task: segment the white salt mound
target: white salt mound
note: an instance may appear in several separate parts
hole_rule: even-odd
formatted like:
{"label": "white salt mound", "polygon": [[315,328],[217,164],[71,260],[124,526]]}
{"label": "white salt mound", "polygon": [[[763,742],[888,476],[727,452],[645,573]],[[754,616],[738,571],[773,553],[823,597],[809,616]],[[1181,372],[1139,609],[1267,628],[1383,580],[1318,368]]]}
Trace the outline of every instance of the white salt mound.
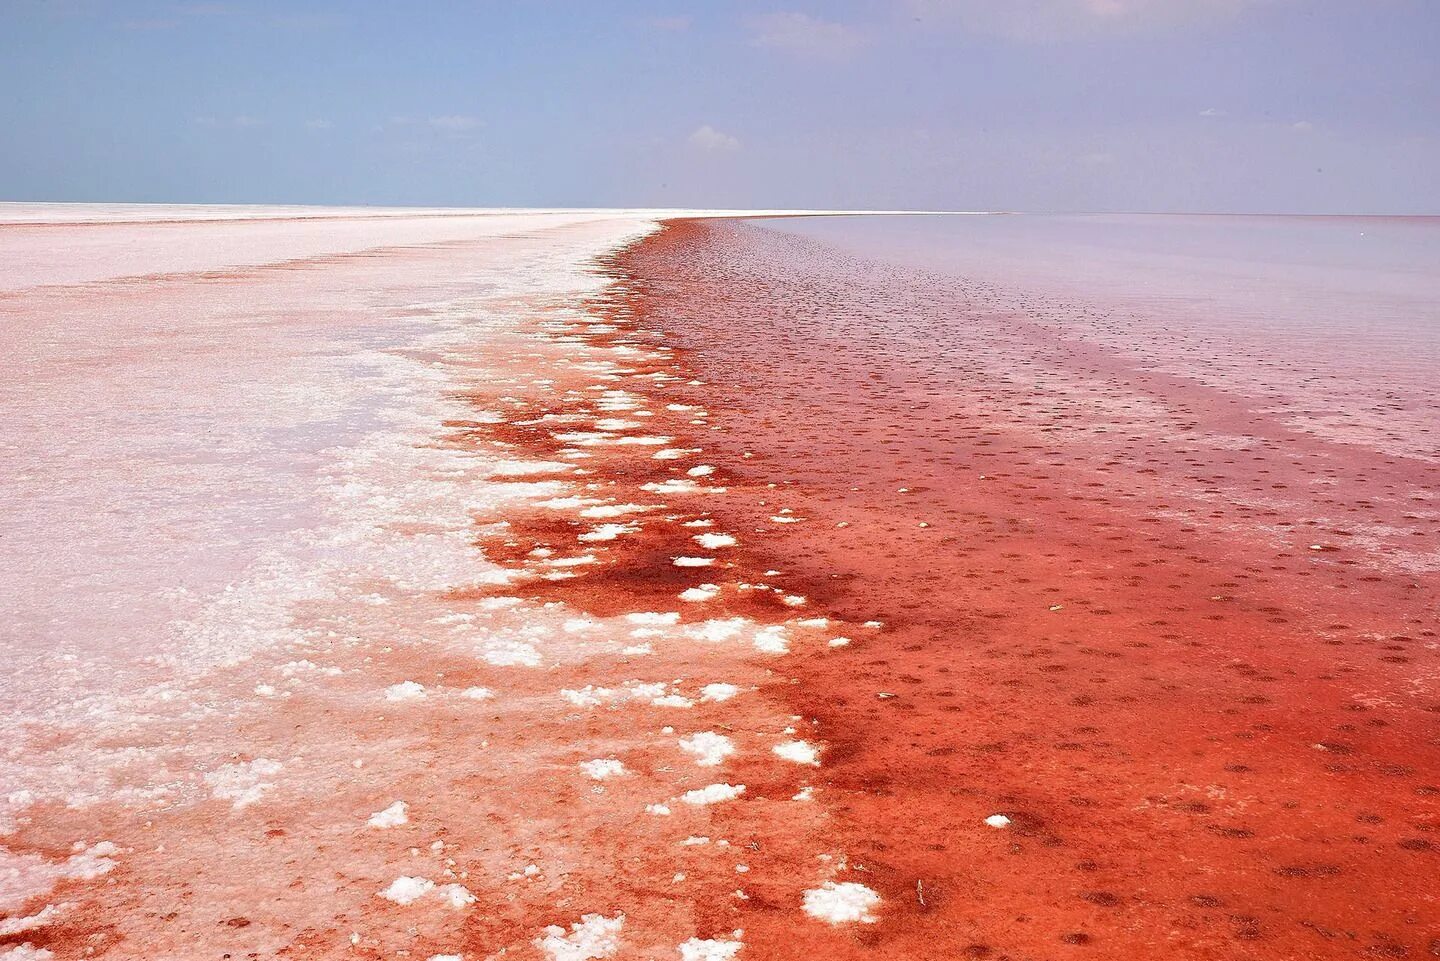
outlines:
{"label": "white salt mound", "polygon": [[621,761],[612,758],[610,759],[598,759],[581,762],[579,766],[586,775],[595,780],[601,780],[611,777],[620,776],[627,773]]}
{"label": "white salt mound", "polygon": [[679,946],[681,961],[731,961],[743,946],[741,941],[691,938]]}
{"label": "white salt mound", "polygon": [[422,684],[408,680],[391,686],[386,689],[386,700],[394,702],[402,702],[423,699],[426,695],[426,691]]}
{"label": "white salt mound", "polygon": [[809,915],[832,924],[859,922],[872,924],[877,920],[870,911],[880,903],[879,895],[865,885],[854,882],[833,882],[827,881],[818,888],[807,890],[803,897],[803,909]]}
{"label": "white salt mound", "polygon": [[730,683],[718,682],[704,685],[701,689],[701,700],[719,702],[729,700],[739,693],[739,687]]}
{"label": "white salt mound", "polygon": [[792,740],[774,746],[772,750],[775,754],[784,759],[800,764],[819,766],[819,751],[815,746],[804,741]]}
{"label": "white salt mound", "polygon": [[385,889],[378,893],[378,896],[403,906],[411,904],[431,891],[435,886],[433,881],[422,877],[402,876],[394,881]]}
{"label": "white salt mound", "polygon": [[453,908],[460,909],[472,904],[477,900],[474,894],[462,884],[452,883],[437,888],[436,892],[443,901]]}
{"label": "white salt mound", "polygon": [[381,829],[386,829],[399,826],[408,823],[407,804],[403,801],[396,801],[384,809],[371,815],[367,822],[368,826]]}
{"label": "white salt mound", "polygon": [[745,785],[731,785],[727,783],[718,783],[689,791],[681,795],[680,800],[685,803],[698,806],[726,802],[737,798],[745,792]]}
{"label": "white salt mound", "polygon": [[696,757],[696,763],[701,766],[714,766],[722,763],[724,759],[735,751],[734,743],[730,738],[715,732],[706,731],[697,733],[680,740],[679,745],[682,750]]}
{"label": "white salt mound", "polygon": [[572,923],[570,932],[557,925],[548,926],[543,937],[537,938],[533,943],[552,961],[592,961],[613,956],[619,948],[619,936],[626,917],[621,913],[610,919],[598,914],[586,914],[578,922]]}

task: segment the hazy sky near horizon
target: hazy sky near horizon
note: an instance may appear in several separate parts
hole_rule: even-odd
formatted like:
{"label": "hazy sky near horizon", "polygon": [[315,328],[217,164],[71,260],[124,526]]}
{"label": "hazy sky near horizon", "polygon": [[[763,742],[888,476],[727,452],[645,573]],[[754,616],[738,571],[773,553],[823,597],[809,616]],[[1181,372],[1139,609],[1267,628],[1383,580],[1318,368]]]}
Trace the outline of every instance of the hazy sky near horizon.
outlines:
{"label": "hazy sky near horizon", "polygon": [[826,3],[659,0],[385,3],[368,0],[165,2],[155,0],[0,0],[0,200],[473,205],[575,205],[1440,213],[1440,0],[850,0]]}

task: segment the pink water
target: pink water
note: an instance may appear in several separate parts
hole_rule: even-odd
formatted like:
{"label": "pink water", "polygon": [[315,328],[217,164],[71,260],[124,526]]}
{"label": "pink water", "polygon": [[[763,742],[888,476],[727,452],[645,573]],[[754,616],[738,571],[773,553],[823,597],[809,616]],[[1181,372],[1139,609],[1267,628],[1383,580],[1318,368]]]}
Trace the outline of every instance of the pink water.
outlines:
{"label": "pink water", "polygon": [[998,294],[1034,297],[1035,318],[1081,342],[1123,352],[1146,369],[1169,372],[1227,389],[1239,388],[1275,407],[1294,427],[1327,439],[1374,445],[1390,453],[1440,459],[1440,420],[1431,393],[1440,365],[1440,218],[1136,215],[1016,216],[844,218],[774,222],[777,228],[871,258],[996,286]]}

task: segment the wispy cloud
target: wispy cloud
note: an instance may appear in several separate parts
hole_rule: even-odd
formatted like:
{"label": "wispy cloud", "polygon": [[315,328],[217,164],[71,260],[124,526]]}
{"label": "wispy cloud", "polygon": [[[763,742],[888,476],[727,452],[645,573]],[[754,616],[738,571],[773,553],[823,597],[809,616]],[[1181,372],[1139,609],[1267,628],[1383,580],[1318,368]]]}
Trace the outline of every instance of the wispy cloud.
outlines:
{"label": "wispy cloud", "polygon": [[176,12],[189,16],[223,16],[238,13],[237,9],[231,4],[220,2],[189,2],[177,4],[175,8]]}
{"label": "wispy cloud", "polygon": [[651,29],[666,32],[679,32],[688,30],[692,23],[692,19],[687,16],[677,15],[669,16],[654,16],[641,19],[641,24]]}
{"label": "wispy cloud", "polygon": [[430,127],[437,130],[450,133],[458,133],[471,131],[479,127],[481,123],[478,118],[467,115],[443,115],[428,118],[427,122]]}
{"label": "wispy cloud", "polygon": [[196,126],[208,128],[227,128],[242,129],[258,127],[263,125],[264,121],[252,116],[244,114],[226,118],[218,118],[214,116],[206,115],[194,118],[193,122]]}
{"label": "wispy cloud", "polygon": [[462,114],[447,114],[422,117],[408,116],[391,116],[384,125],[375,128],[379,130],[386,126],[400,128],[428,128],[433,131],[453,135],[467,134],[481,127],[482,121],[474,116]]}
{"label": "wispy cloud", "polygon": [[1115,33],[1170,29],[1231,19],[1254,9],[1288,3],[1294,0],[1002,0],[906,0],[914,15],[924,21],[955,24],[966,30],[1028,41],[1051,41],[1097,37]]}
{"label": "wispy cloud", "polygon": [[799,12],[776,12],[755,17],[750,22],[753,46],[780,50],[807,57],[821,59],[843,59],[855,53],[864,43],[864,36],[855,28],[846,24],[824,20]]}
{"label": "wispy cloud", "polygon": [[711,153],[736,151],[741,147],[741,143],[736,137],[722,132],[707,124],[701,126],[691,133],[687,140],[688,144],[695,149]]}
{"label": "wispy cloud", "polygon": [[1227,111],[1214,107],[1210,107],[1200,111],[1198,115],[1203,118],[1219,118],[1227,115]]}
{"label": "wispy cloud", "polygon": [[327,119],[312,119],[305,122],[305,128],[313,130],[325,130],[334,128],[334,123]]}

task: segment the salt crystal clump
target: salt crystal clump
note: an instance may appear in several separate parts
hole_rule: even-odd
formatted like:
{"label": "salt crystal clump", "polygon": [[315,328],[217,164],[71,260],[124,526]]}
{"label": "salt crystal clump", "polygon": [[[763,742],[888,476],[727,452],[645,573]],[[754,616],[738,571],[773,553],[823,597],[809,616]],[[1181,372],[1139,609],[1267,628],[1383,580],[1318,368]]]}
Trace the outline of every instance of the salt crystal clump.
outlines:
{"label": "salt crystal clump", "polygon": [[679,945],[681,961],[731,961],[743,946],[742,942],[729,940],[692,938]]}
{"label": "salt crystal clump", "polygon": [[787,653],[789,649],[789,641],[784,627],[780,625],[771,625],[755,632],[753,642],[756,649],[766,653],[780,654]]}
{"label": "salt crystal clump", "polygon": [[625,918],[622,913],[610,918],[597,914],[586,914],[577,922],[572,923],[570,932],[557,925],[548,926],[543,937],[537,938],[533,943],[552,961],[592,961],[613,956],[619,948],[619,937]]}
{"label": "salt crystal clump", "polygon": [[430,892],[435,886],[433,881],[423,877],[409,876],[401,876],[395,880],[385,889],[379,892],[378,896],[403,906],[411,904]]}
{"label": "salt crystal clump", "polygon": [[1002,814],[995,814],[985,818],[984,823],[988,826],[999,829],[1008,827],[1012,821],[1008,817]]}
{"label": "salt crystal clump", "polygon": [[371,815],[367,822],[368,826],[380,829],[386,829],[403,825],[408,823],[407,809],[408,805],[403,801],[396,801],[388,807]]}
{"label": "salt crystal clump", "polygon": [[705,684],[701,689],[702,700],[717,702],[729,700],[739,693],[740,688],[733,684],[722,682]]}
{"label": "salt crystal clump", "polygon": [[486,644],[482,657],[487,663],[497,666],[514,666],[537,667],[541,664],[540,654],[533,645],[520,641],[493,641]]}
{"label": "salt crystal clump", "polygon": [[672,562],[674,566],[679,567],[690,568],[707,567],[713,565],[714,559],[710,558],[687,556],[678,556],[673,558]]}
{"label": "salt crystal clump", "polygon": [[391,686],[386,689],[386,700],[394,702],[400,702],[418,700],[426,697],[426,691],[424,686],[414,681],[408,680]]}
{"label": "salt crystal clump", "polygon": [[688,804],[699,806],[721,803],[733,800],[742,795],[746,790],[745,785],[733,785],[726,783],[717,783],[686,792],[679,797],[681,801]]}
{"label": "salt crystal clump", "polygon": [[832,924],[859,922],[872,924],[877,920],[871,910],[880,903],[880,896],[867,886],[854,882],[836,882],[826,881],[820,888],[808,890],[803,894],[803,909],[809,915]]}
{"label": "salt crystal clump", "polygon": [[615,697],[616,692],[612,689],[587,685],[580,690],[562,689],[560,693],[562,697],[570,703],[578,707],[594,707]]}
{"label": "salt crystal clump", "polygon": [[713,619],[686,626],[682,630],[687,637],[700,641],[717,643],[737,638],[752,622],[744,618],[737,617],[725,619]]}
{"label": "salt crystal clump", "polygon": [[243,808],[260,800],[275,785],[262,779],[281,772],[281,763],[265,758],[259,758],[251,761],[228,764],[205,775],[204,780],[211,790],[213,796],[220,799],[231,800],[235,808]]}
{"label": "salt crystal clump", "polygon": [[610,759],[598,759],[581,762],[579,766],[586,775],[595,780],[601,780],[612,777],[621,776],[627,773],[621,761],[612,758]]}
{"label": "salt crystal clump", "polygon": [[692,537],[698,544],[708,550],[734,546],[738,543],[737,539],[731,535],[727,534],[706,532]]}
{"label": "salt crystal clump", "polygon": [[722,763],[724,759],[735,751],[734,743],[730,738],[715,732],[706,732],[697,733],[678,742],[682,750],[696,757],[696,763],[701,766],[714,766]]}
{"label": "salt crystal clump", "polygon": [[784,759],[800,764],[819,766],[819,751],[814,745],[798,740],[792,740],[775,745],[772,749],[775,754]]}
{"label": "salt crystal clump", "polygon": [[31,942],[25,942],[0,954],[0,961],[50,961],[55,957],[53,953],[47,949],[35,947]]}
{"label": "salt crystal clump", "polygon": [[706,583],[685,590],[679,595],[680,599],[689,602],[703,602],[711,600],[721,592],[718,585]]}
{"label": "salt crystal clump", "polygon": [[515,477],[547,473],[566,472],[574,470],[574,466],[563,462],[543,461],[501,461],[492,465],[490,471],[491,476],[511,476]]}
{"label": "salt crystal clump", "polygon": [[579,516],[588,519],[606,519],[621,516],[625,514],[648,511],[650,508],[643,505],[631,504],[604,504],[585,508],[579,512]]}
{"label": "salt crystal clump", "polygon": [[679,622],[680,616],[678,612],[635,612],[626,614],[625,618],[628,622],[639,625],[652,626],[673,626]]}
{"label": "salt crystal clump", "polygon": [[[36,914],[22,917],[11,917],[0,920],[0,937],[11,937],[28,931],[47,926],[63,913],[62,909],[53,904],[49,904]],[[0,959],[7,956],[0,954]]]}
{"label": "salt crystal clump", "polygon": [[641,528],[635,524],[615,524],[611,523],[598,525],[590,531],[579,535],[577,539],[582,542],[600,542],[614,540],[622,535],[637,532]]}
{"label": "salt crystal clump", "polygon": [[476,897],[470,890],[460,883],[452,883],[437,887],[436,893],[449,907],[456,909],[460,909],[476,902]]}

